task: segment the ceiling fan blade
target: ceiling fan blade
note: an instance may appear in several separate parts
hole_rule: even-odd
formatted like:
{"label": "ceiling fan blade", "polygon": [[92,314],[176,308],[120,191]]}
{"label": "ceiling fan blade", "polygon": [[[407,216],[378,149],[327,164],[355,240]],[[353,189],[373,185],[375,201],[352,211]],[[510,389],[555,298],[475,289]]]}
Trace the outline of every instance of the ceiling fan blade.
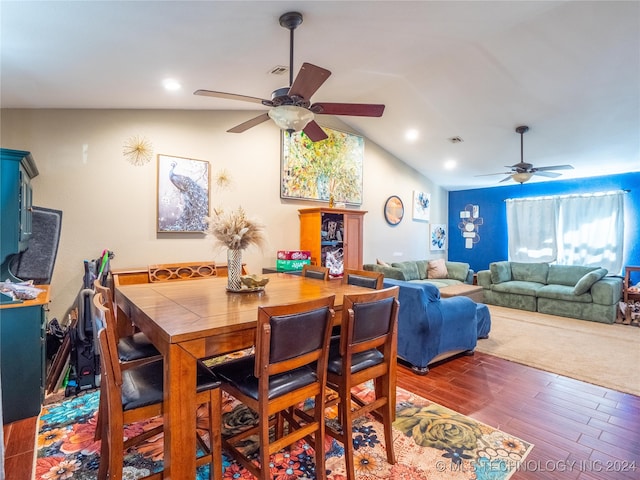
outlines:
{"label": "ceiling fan blade", "polygon": [[270,118],[267,112],[256,117],[242,123],[226,131],[228,132],[233,133],[241,133],[253,127],[270,119]]}
{"label": "ceiling fan blade", "polygon": [[317,122],[313,120],[307,124],[303,131],[313,142],[321,141],[329,137],[327,135]]}
{"label": "ceiling fan blade", "polygon": [[263,102],[270,102],[270,101],[255,97],[241,95],[229,93],[206,90],[195,90],[194,95],[208,96],[213,97],[226,99],[233,100],[237,100],[268,105]]}
{"label": "ceiling fan blade", "polygon": [[323,102],[313,104],[310,108],[313,112],[319,114],[356,116],[377,117],[381,117],[385,109],[385,105],[379,104],[366,104],[344,103],[327,103]]}
{"label": "ceiling fan blade", "polygon": [[512,177],[513,176],[509,175],[508,176],[498,182],[498,183],[502,183],[508,181],[512,179]]}
{"label": "ceiling fan blade", "polygon": [[509,172],[498,172],[500,173],[495,173],[485,174],[475,175],[474,177],[492,176],[497,175],[510,175],[513,173]]}
{"label": "ceiling fan blade", "polygon": [[534,169],[536,172],[554,170],[567,170],[574,169],[574,167],[570,165],[557,165],[555,166],[537,167]]}
{"label": "ceiling fan blade", "polygon": [[535,175],[537,175],[552,178],[556,178],[560,176],[562,174],[553,172],[541,171],[539,169],[535,169],[532,173]]}
{"label": "ceiling fan blade", "polygon": [[294,81],[289,90],[288,95],[291,97],[298,96],[308,101],[311,97],[321,86],[332,73],[328,70],[309,63],[303,63]]}

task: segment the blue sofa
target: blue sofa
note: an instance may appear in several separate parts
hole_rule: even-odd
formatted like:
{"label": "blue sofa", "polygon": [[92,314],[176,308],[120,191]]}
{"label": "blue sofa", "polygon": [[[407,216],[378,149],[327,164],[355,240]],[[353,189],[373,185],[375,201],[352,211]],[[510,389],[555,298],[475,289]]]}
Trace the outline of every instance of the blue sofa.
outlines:
{"label": "blue sofa", "polygon": [[477,303],[465,296],[441,298],[439,289],[432,284],[411,282],[384,278],[384,287],[399,286],[398,349],[398,356],[409,363],[416,373],[423,374],[428,373],[428,365],[463,352],[474,352],[478,338],[487,338],[490,328],[490,318],[487,305]]}

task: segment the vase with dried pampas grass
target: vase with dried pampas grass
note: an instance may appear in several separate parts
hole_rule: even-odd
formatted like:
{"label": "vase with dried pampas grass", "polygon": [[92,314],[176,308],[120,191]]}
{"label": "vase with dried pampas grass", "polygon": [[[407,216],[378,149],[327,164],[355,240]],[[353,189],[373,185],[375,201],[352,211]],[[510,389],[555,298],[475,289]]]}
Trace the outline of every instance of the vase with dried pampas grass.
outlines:
{"label": "vase with dried pampas grass", "polygon": [[238,207],[235,211],[225,212],[221,210],[214,210],[214,215],[206,218],[208,225],[207,233],[214,238],[216,247],[227,247],[227,265],[228,273],[227,290],[234,292],[242,289],[241,277],[242,273],[242,251],[252,246],[263,248],[266,242],[264,225],[248,217],[242,207]]}

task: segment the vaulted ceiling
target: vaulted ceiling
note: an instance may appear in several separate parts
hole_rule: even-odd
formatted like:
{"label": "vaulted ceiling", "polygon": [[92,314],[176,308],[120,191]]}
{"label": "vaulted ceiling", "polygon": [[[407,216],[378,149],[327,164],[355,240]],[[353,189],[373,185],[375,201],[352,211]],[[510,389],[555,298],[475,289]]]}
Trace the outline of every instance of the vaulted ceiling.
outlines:
{"label": "vaulted ceiling", "polygon": [[[193,91],[201,88],[270,99],[272,91],[289,83],[288,74],[272,75],[273,67],[289,65],[289,32],[278,24],[279,15],[288,11],[301,11],[305,20],[295,32],[294,75],[305,61],[331,70],[332,74],[313,97],[313,101],[380,103],[387,105],[382,118],[341,117],[349,126],[448,190],[494,186],[506,175],[478,176],[509,171],[507,167],[520,161],[520,136],[514,131],[519,124],[531,127],[524,137],[524,160],[538,167],[570,163],[576,169],[562,171],[561,180],[640,170],[640,2],[636,1],[256,1],[0,1],[1,107],[6,108],[101,108],[247,110],[247,120],[267,109],[253,103],[194,96]],[[169,92],[162,87],[166,78],[178,80],[182,89]],[[409,128],[418,131],[414,142],[404,138]],[[531,181],[554,181],[536,175]],[[456,168],[446,169],[445,162],[455,162]],[[252,128],[241,134],[251,138]]]}

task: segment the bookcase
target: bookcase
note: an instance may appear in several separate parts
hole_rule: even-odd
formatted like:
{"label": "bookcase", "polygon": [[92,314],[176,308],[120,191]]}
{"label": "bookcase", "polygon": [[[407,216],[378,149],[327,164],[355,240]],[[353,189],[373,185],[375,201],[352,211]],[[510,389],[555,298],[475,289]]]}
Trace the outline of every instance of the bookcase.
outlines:
{"label": "bookcase", "polygon": [[311,251],[311,263],[329,268],[331,277],[337,277],[341,276],[345,268],[354,269],[362,269],[363,259],[363,222],[366,211],[345,209],[317,207],[319,208],[299,209],[300,227],[300,249]]}

